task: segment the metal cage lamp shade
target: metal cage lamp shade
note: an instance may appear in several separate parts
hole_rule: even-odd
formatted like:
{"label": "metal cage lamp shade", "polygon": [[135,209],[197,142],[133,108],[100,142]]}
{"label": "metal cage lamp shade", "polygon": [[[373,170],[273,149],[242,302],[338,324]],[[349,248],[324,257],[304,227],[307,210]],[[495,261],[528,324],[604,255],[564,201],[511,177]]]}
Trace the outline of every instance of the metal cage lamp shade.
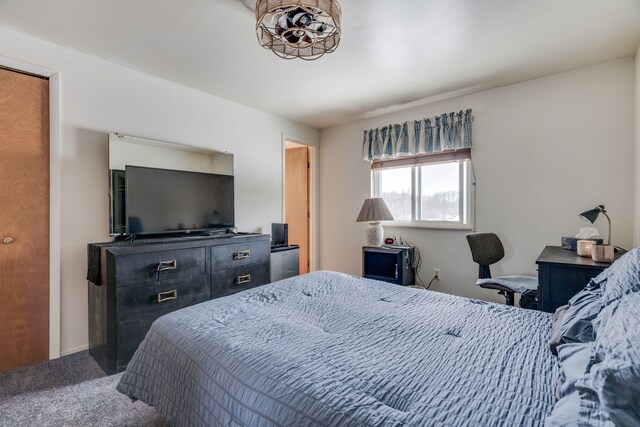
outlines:
{"label": "metal cage lamp shade", "polygon": [[607,244],[610,245],[611,243],[611,222],[609,217],[606,212],[604,205],[599,205],[594,208],[581,213],[579,216],[583,219],[593,224],[601,213],[607,218],[609,227],[608,231],[608,235]]}
{"label": "metal cage lamp shade", "polygon": [[281,58],[287,59],[300,58],[306,60],[318,59],[326,53],[332,52],[339,46],[341,30],[341,8],[337,0],[256,0],[256,31],[258,40],[261,46],[272,51]]}
{"label": "metal cage lamp shade", "polygon": [[369,222],[369,226],[367,229],[367,246],[382,246],[384,233],[383,228],[379,221],[386,221],[394,219],[386,204],[382,198],[367,198],[364,202],[357,219],[357,222]]}

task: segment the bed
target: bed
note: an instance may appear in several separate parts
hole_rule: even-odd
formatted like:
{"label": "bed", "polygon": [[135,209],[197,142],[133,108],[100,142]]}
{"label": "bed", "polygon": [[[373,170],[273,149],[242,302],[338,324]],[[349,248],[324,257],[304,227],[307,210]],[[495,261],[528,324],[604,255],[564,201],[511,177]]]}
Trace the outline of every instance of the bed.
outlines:
{"label": "bed", "polygon": [[318,272],[282,281],[173,312],[155,321],[117,385],[119,391],[154,406],[175,426],[517,426],[640,426],[640,247],[624,255],[595,278],[554,315],[394,285],[333,272]]}
{"label": "bed", "polygon": [[176,311],[155,321],[118,384],[118,391],[154,406],[174,426],[310,426],[314,425],[367,426],[542,426],[554,406],[559,363],[547,346],[552,322],[551,314],[400,286],[334,272],[314,272]]}

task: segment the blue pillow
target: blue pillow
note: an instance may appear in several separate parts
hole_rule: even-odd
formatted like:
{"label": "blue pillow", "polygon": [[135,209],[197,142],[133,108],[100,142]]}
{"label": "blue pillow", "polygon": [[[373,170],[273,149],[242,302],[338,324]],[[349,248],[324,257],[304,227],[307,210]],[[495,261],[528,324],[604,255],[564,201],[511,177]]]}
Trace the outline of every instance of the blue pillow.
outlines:
{"label": "blue pillow", "polygon": [[597,275],[596,277],[592,278],[587,286],[587,288],[591,289],[595,289],[600,288],[605,285],[609,277],[615,270],[610,266]]}
{"label": "blue pillow", "polygon": [[601,289],[592,285],[577,293],[569,302],[569,307],[562,321],[560,330],[563,343],[583,343],[595,341],[594,332],[592,322],[598,315],[604,307],[601,298]]}
{"label": "blue pillow", "polygon": [[574,392],[562,398],[555,404],[551,413],[545,420],[545,427],[569,427],[578,426],[580,406],[580,398],[578,393],[574,391]]}
{"label": "blue pillow", "polygon": [[561,398],[567,396],[575,391],[575,383],[591,370],[590,369],[593,364],[593,360],[592,356],[593,352],[593,343],[572,343],[568,344],[564,344],[558,347],[558,359],[560,366],[562,378],[560,387],[558,389],[558,397]]}
{"label": "blue pillow", "polygon": [[640,293],[636,292],[623,296],[606,307],[597,318],[599,326],[593,354],[595,364],[591,368],[589,373],[574,383],[581,397],[580,423],[591,426],[617,425],[640,426]]}
{"label": "blue pillow", "polygon": [[635,248],[621,257],[608,268],[605,271],[609,270],[602,285],[602,296],[604,304],[607,305],[621,298],[627,294],[640,291],[640,248]]}
{"label": "blue pillow", "polygon": [[553,316],[552,323],[551,332],[551,336],[548,342],[549,349],[551,350],[552,354],[557,355],[557,347],[565,342],[562,337],[561,328],[564,317],[570,305],[564,305],[557,308]]}
{"label": "blue pillow", "polygon": [[558,380],[557,395],[558,400],[554,406],[551,414],[546,420],[545,424],[547,427],[552,426],[577,426],[579,417],[580,405],[580,397],[575,387],[576,382],[588,373],[593,361],[591,356],[593,344],[582,343],[578,344],[573,343],[561,345],[557,348],[562,377]]}

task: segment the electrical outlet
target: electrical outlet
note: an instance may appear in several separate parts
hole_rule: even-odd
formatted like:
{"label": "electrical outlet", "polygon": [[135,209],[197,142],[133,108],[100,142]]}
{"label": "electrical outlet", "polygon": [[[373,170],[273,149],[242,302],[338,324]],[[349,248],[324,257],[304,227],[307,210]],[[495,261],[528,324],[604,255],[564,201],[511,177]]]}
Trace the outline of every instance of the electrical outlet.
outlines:
{"label": "electrical outlet", "polygon": [[435,279],[440,280],[441,278],[441,269],[439,268],[435,268],[433,269],[434,273]]}

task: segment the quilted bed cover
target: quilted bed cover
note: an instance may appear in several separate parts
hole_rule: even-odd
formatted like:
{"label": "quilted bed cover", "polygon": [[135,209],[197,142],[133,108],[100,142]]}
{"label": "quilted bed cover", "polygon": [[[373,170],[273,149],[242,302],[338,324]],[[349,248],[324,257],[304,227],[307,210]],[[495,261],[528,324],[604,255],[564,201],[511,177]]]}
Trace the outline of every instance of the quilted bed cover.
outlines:
{"label": "quilted bed cover", "polygon": [[176,311],[155,321],[118,384],[118,391],[156,407],[173,426],[540,426],[553,408],[558,365],[547,346],[551,325],[550,314],[394,285],[344,274],[322,271],[292,278]]}

